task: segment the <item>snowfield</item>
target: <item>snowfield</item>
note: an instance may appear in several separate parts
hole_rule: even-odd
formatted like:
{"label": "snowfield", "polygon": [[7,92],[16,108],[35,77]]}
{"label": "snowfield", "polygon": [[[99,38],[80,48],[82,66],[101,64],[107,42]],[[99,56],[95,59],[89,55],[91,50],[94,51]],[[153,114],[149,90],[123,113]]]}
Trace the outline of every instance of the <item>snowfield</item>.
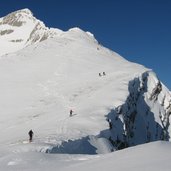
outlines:
{"label": "snowfield", "polygon": [[[51,170],[71,170],[102,170],[133,171],[141,170],[160,171],[162,170],[169,171],[171,167],[169,160],[171,156],[170,149],[170,142],[158,141],[159,140],[165,140],[170,141],[170,126],[171,96],[169,91],[159,80],[153,71],[141,65],[130,62],[117,54],[99,44],[91,33],[85,32],[78,28],[73,28],[65,32],[56,30],[53,37],[50,30],[43,28],[49,33],[45,40],[34,42],[15,49],[13,45],[11,51],[9,47],[9,52],[0,56],[0,128],[2,135],[0,142],[0,170],[5,171],[9,170],[14,171],[32,170],[36,171]],[[29,16],[25,15],[27,21],[25,27],[30,26],[29,22],[33,20],[31,12],[24,10]],[[28,142],[28,132],[31,128],[34,133],[32,144]],[[72,117],[68,116],[71,108],[73,112]],[[120,151],[116,151],[128,146],[131,147]],[[3,44],[2,34],[0,40],[0,44]],[[112,128],[109,127],[109,122],[112,122]],[[143,145],[140,145],[148,142],[154,142]],[[5,26],[0,23],[0,28]],[[33,22],[37,23],[36,17]]]}
{"label": "snowfield", "polygon": [[[108,123],[105,116],[115,107],[123,103],[128,93],[128,82],[141,72],[145,71],[144,67],[129,62],[120,57],[116,54],[98,45],[90,39],[82,39],[86,34],[79,30],[75,29],[70,31],[57,39],[58,38],[49,39],[37,45],[30,46],[16,53],[8,55],[2,56],[0,62],[0,75],[1,81],[0,90],[1,128],[4,132],[4,138],[0,141],[6,141],[10,139],[16,139],[16,141],[22,137],[27,139],[27,131],[32,128],[37,136],[43,136],[56,135],[60,139],[62,135],[62,140],[77,139],[91,135],[97,135],[102,130],[108,129]],[[74,113],[72,118],[69,118],[69,109],[73,109]],[[99,77],[97,73],[106,71],[106,76]]]}
{"label": "snowfield", "polygon": [[1,151],[0,156],[0,170],[11,171],[44,171],[48,170],[53,171],[59,170],[60,171],[81,171],[79,170],[85,171],[89,170],[90,171],[94,171],[98,170],[103,171],[107,170],[111,171],[115,170],[120,171],[162,171],[162,170],[166,171],[170,171],[171,165],[170,161],[171,153],[171,146],[170,142],[163,142],[160,141],[128,148],[123,150],[103,155],[83,155],[77,154],[79,155],[67,154],[49,154],[36,152],[31,148],[35,145],[31,144],[26,144],[15,146],[8,146],[7,149],[1,147],[0,150]]}

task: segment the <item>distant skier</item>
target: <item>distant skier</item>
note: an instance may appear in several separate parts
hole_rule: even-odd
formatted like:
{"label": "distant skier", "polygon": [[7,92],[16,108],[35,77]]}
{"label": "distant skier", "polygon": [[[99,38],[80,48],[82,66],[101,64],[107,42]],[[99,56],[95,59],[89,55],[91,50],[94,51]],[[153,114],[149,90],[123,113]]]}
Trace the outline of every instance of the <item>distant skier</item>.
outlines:
{"label": "distant skier", "polygon": [[29,136],[29,142],[32,142],[33,137],[33,133],[34,134],[32,130],[31,130],[28,132]]}
{"label": "distant skier", "polygon": [[107,75],[105,74],[107,73],[103,72],[103,76]]}
{"label": "distant skier", "polygon": [[101,73],[99,73],[100,78],[101,77]]}
{"label": "distant skier", "polygon": [[70,111],[70,118],[72,116],[73,112],[72,108]]}

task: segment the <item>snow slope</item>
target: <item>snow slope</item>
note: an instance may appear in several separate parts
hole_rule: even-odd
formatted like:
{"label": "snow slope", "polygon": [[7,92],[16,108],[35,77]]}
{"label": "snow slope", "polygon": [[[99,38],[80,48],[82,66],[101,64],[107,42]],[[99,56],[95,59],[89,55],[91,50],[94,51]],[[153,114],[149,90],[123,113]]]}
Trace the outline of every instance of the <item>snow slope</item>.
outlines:
{"label": "snow slope", "polygon": [[[118,152],[111,154],[105,154],[119,149],[158,140],[165,140],[170,141],[170,128],[171,96],[169,91],[159,80],[154,72],[141,65],[129,62],[119,55],[100,45],[91,33],[85,32],[78,28],[73,28],[65,32],[61,32],[55,36],[49,37],[43,41],[34,41],[35,35],[28,41],[30,46],[21,46],[13,49],[13,44],[7,53],[12,52],[14,49],[16,52],[0,56],[0,129],[3,136],[0,140],[0,169],[5,170],[36,170],[35,167],[39,170],[55,170],[56,166],[63,171],[64,166],[72,166],[74,170],[79,169],[80,163],[84,170],[86,166],[81,164],[84,160],[89,160],[93,162],[90,166],[90,170],[95,167],[94,162],[98,164],[96,169],[100,168],[101,159],[105,161],[104,167],[112,162],[116,156],[120,157],[130,152],[133,156],[130,160],[135,159],[134,152],[137,154],[138,147],[134,149],[130,148],[122,152]],[[159,152],[165,153],[165,147],[171,147],[169,142],[165,144],[154,143],[156,154],[159,146]],[[34,132],[34,138],[33,143],[28,143],[28,132],[31,128]],[[140,149],[150,149],[152,145],[140,146]],[[33,25],[23,19],[23,23],[19,22],[24,28],[24,24]],[[74,112],[72,117],[69,117],[69,112],[71,108]],[[122,170],[122,164],[118,162],[118,169]],[[21,10],[29,13],[32,19],[32,14],[27,10]],[[109,128],[109,122],[112,122],[112,129]],[[140,156],[139,162],[146,157]],[[163,156],[160,156],[159,160],[164,160]],[[145,160],[144,166],[149,161]],[[136,169],[134,168],[131,164],[130,169]],[[12,37],[8,33],[9,39]],[[103,76],[98,76],[100,72]],[[1,45],[3,41],[2,38],[0,43]]]}
{"label": "snow slope", "polygon": [[[105,117],[113,107],[123,103],[128,93],[127,89],[129,80],[133,79],[137,75],[147,69],[139,65],[131,63],[125,60],[118,55],[98,45],[96,41],[86,33],[77,28],[71,30],[57,38],[49,39],[38,44],[26,48],[14,54],[3,56],[0,61],[0,76],[1,80],[0,91],[0,104],[2,128],[7,136],[13,139],[16,134],[12,133],[22,128],[23,132],[19,131],[19,133],[25,133],[31,127],[40,134],[58,134],[58,137],[64,134],[66,136],[63,140],[67,139],[78,138],[89,135],[97,135],[101,130],[108,129],[108,124]],[[75,114],[73,118],[68,118],[71,107]],[[106,71],[106,76],[99,77],[97,73]],[[110,92],[115,92],[114,95]],[[112,84],[114,80],[115,85]]]}
{"label": "snow slope", "polygon": [[162,170],[166,171],[170,171],[171,165],[170,161],[171,155],[171,146],[170,142],[162,142],[158,141],[160,142],[155,142],[137,146],[118,151],[116,152],[103,155],[81,155],[55,154],[55,155],[43,153],[38,153],[29,149],[31,144],[26,144],[18,148],[8,147],[8,150],[0,148],[1,153],[0,154],[0,170],[7,171],[44,171],[48,170],[53,171],[59,170],[60,171],[81,171],[79,170],[85,171],[89,170],[90,171],[96,171],[98,170],[103,171],[107,170],[111,171],[115,170],[120,171],[162,171]]}
{"label": "snow slope", "polygon": [[85,171],[89,170],[91,171],[98,170],[104,171],[106,170],[111,171],[115,170],[120,171],[150,171],[162,171],[160,170],[170,171],[171,166],[170,161],[171,144],[166,142],[157,142],[148,144],[145,145],[137,146],[133,148],[129,148],[125,150],[119,151],[108,155],[96,157],[95,159],[89,159],[83,163],[76,164],[62,169],[64,171],[68,171],[70,170],[79,171],[81,167],[81,171]]}

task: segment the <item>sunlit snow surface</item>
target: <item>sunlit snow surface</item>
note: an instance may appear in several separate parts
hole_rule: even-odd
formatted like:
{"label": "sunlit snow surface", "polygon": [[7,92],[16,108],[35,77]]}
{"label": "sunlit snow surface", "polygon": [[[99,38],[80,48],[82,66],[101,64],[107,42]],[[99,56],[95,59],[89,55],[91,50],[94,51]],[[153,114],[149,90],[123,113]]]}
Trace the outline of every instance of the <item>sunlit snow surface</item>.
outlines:
{"label": "sunlit snow surface", "polygon": [[120,171],[162,171],[162,170],[166,171],[170,171],[171,167],[170,159],[171,157],[171,146],[170,142],[162,142],[158,141],[160,142],[150,143],[146,144],[128,148],[124,150],[119,151],[103,155],[83,155],[61,154],[53,154],[39,153],[31,150],[34,145],[32,144],[27,144],[15,146],[10,146],[3,148],[1,145],[0,152],[1,150],[0,157],[0,170],[5,171],[24,171],[22,170],[31,171],[44,171],[48,170],[53,171],[59,170],[64,171],[81,171],[79,170],[85,171],[89,170],[90,171],[94,171],[98,170],[103,171],[107,170],[111,171],[115,170]]}
{"label": "sunlit snow surface", "polygon": [[[170,143],[158,142],[129,148],[125,150],[109,153],[114,150],[108,139],[110,135],[115,135],[116,131],[110,132],[107,118],[113,110],[125,103],[129,93],[129,85],[131,80],[141,77],[144,72],[147,72],[150,76],[145,97],[148,102],[158,80],[153,72],[143,66],[129,62],[117,54],[101,46],[89,32],[84,32],[78,28],[73,28],[66,32],[62,32],[54,37],[26,47],[19,51],[6,55],[0,56],[0,128],[1,132],[0,147],[0,170],[4,171],[8,170],[15,171],[32,170],[36,171],[49,170],[75,170],[73,171],[82,170],[126,170],[130,171],[139,170],[148,170],[153,171],[170,170]],[[153,120],[159,118],[158,113],[160,108],[161,113],[164,107],[169,109],[170,93],[165,87],[158,97],[158,102],[149,101],[151,111],[157,113]],[[28,130],[33,129],[34,134],[33,143],[28,143]],[[118,123],[115,124],[118,134],[122,134],[122,129]],[[73,116],[69,118],[69,112],[71,108],[73,111]],[[163,108],[159,107],[159,103],[163,103]],[[134,143],[140,143],[138,137]],[[137,133],[141,133],[138,128],[137,125]],[[98,76],[100,72],[102,76]],[[102,74],[104,71],[106,75]]]}

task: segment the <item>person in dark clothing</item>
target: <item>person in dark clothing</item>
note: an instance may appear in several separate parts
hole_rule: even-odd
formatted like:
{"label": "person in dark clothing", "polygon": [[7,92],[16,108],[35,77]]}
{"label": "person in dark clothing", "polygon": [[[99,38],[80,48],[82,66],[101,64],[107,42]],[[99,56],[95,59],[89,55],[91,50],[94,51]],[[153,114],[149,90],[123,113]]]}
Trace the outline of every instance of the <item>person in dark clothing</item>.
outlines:
{"label": "person in dark clothing", "polygon": [[101,73],[99,73],[100,78],[101,77]]}
{"label": "person in dark clothing", "polygon": [[33,137],[33,133],[34,134],[32,130],[31,130],[28,132],[29,136],[29,142],[32,142]]}
{"label": "person in dark clothing", "polygon": [[103,72],[103,76],[107,75],[105,74],[107,73]]}
{"label": "person in dark clothing", "polygon": [[71,117],[73,113],[72,108],[70,111],[70,117]]}

